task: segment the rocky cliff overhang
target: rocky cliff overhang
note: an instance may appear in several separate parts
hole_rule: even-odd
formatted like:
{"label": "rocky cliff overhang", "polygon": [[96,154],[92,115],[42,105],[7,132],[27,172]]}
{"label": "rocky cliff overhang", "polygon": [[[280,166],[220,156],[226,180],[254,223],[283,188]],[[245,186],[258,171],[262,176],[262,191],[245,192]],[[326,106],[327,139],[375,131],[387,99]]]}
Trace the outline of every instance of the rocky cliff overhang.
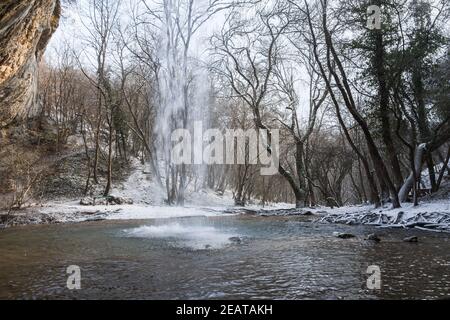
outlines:
{"label": "rocky cliff overhang", "polygon": [[37,66],[48,42],[59,24],[60,10],[60,0],[1,0],[0,5],[0,129],[14,122],[21,122],[35,107],[37,99]]}

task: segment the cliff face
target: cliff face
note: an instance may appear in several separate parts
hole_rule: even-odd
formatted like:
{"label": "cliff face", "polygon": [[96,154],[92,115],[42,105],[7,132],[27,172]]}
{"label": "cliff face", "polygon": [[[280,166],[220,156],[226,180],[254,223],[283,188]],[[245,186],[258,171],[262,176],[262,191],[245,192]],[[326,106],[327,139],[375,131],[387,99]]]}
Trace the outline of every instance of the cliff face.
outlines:
{"label": "cliff face", "polygon": [[49,40],[58,26],[60,14],[60,5],[59,0],[1,0],[0,5],[0,129],[16,121],[23,119],[34,106],[36,101],[37,75],[37,64],[42,55]]}

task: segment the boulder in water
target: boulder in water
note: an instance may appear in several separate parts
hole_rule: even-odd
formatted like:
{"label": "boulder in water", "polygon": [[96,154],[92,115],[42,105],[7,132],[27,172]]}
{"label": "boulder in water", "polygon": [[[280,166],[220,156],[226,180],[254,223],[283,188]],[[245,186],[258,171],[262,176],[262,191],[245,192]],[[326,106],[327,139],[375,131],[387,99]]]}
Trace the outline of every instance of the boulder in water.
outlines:
{"label": "boulder in water", "polygon": [[94,218],[89,218],[83,221],[86,222],[90,222],[103,221],[107,219],[103,217],[92,217]]}
{"label": "boulder in water", "polygon": [[343,239],[347,239],[356,237],[355,235],[348,233],[346,233],[334,232],[333,235],[339,238]]}
{"label": "boulder in water", "polygon": [[367,240],[373,241],[377,242],[380,242],[381,240],[377,235],[373,233],[374,234],[370,234],[364,239]]}
{"label": "boulder in water", "polygon": [[242,239],[241,238],[237,236],[232,236],[234,237],[230,237],[228,240],[236,244],[238,244],[242,243]]}
{"label": "boulder in water", "polygon": [[406,237],[402,240],[405,242],[418,242],[418,237],[416,236],[409,236],[411,237]]}

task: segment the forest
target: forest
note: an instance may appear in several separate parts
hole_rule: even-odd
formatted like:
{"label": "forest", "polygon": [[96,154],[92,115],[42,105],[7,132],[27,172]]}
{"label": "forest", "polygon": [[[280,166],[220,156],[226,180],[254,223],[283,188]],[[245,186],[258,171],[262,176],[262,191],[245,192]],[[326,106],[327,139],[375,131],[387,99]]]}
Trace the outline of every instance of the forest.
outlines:
{"label": "forest", "polygon": [[[450,2],[443,0],[44,0],[23,1],[7,0],[0,3],[0,226],[67,222],[164,218],[222,213],[278,216],[311,215],[325,223],[384,225],[449,233],[450,229]],[[246,242],[245,238],[226,233],[226,241],[235,245]],[[184,224],[170,225],[176,237],[184,234]],[[138,227],[134,235],[149,232],[155,237],[153,226]],[[417,242],[416,233],[397,236]],[[340,228],[342,238],[355,236]],[[268,167],[276,165],[274,173],[263,174]],[[215,248],[208,238],[201,246]]]}
{"label": "forest", "polygon": [[[449,170],[450,109],[448,105],[449,89],[448,5],[443,1],[375,1],[382,10],[379,19],[366,1],[320,1],[300,3],[296,1],[165,1],[161,4],[142,1],[97,1],[80,3],[62,2],[69,13],[61,23],[81,30],[75,34],[59,38],[39,64],[36,92],[26,114],[27,121],[36,127],[38,141],[21,141],[22,134],[15,140],[29,150],[25,153],[5,151],[3,171],[6,176],[2,188],[13,193],[11,206],[19,206],[48,169],[34,170],[42,160],[66,152],[69,138],[81,140],[85,150],[84,193],[89,194],[94,186],[101,187],[103,195],[109,195],[118,170],[134,158],[150,163],[155,182],[165,191],[167,204],[183,204],[186,188],[208,188],[220,193],[229,188],[237,205],[250,201],[295,203],[297,207],[321,205],[334,206],[369,202],[376,207],[389,201],[395,209],[406,201],[417,201],[424,194],[437,192]],[[207,127],[220,129],[279,129],[281,137],[278,175],[262,177],[256,164],[173,165],[170,160],[171,132],[178,128],[191,129],[194,121],[202,121]],[[426,186],[421,180],[423,166],[427,169]],[[11,125],[7,118],[2,120],[4,131]],[[38,146],[28,149],[26,143]]]}

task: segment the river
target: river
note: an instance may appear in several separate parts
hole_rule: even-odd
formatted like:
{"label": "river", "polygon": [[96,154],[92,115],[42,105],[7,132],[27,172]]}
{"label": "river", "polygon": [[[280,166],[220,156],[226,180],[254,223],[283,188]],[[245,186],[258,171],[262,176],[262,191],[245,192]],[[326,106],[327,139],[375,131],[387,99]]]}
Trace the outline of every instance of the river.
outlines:
{"label": "river", "polygon": [[[308,217],[227,216],[162,219],[107,221],[17,227],[0,230],[0,299],[435,299],[450,298],[450,238],[448,234],[398,229],[377,229],[373,227],[313,223]],[[81,271],[81,290],[69,290],[66,285],[68,275],[65,271],[69,265],[78,265]],[[366,268],[370,265],[379,266],[381,273],[381,289],[368,289],[366,282],[369,275]],[[364,235],[377,232],[382,241],[378,243],[364,240]],[[335,231],[355,234],[356,238],[340,239],[332,235]],[[414,235],[419,237],[419,243],[402,242],[402,238]]]}

